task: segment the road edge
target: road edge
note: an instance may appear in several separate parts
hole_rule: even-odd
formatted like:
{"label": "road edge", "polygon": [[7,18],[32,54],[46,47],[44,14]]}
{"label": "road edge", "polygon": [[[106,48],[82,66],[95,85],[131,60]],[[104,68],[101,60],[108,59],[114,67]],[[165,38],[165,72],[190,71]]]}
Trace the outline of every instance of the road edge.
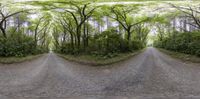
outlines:
{"label": "road edge", "polygon": [[23,57],[7,57],[9,58],[0,57],[0,64],[8,64],[21,63],[26,61],[30,61],[40,57],[44,55],[45,54],[40,54],[36,55],[31,55]]}
{"label": "road edge", "polygon": [[128,59],[141,53],[145,51],[146,49],[145,47],[144,49],[133,52],[123,56],[124,57],[120,56],[116,56],[119,57],[113,60],[112,59],[114,58],[109,59],[110,61],[107,60],[105,61],[106,60],[102,61],[104,60],[100,61],[96,62],[96,61],[85,60],[81,60],[75,57],[73,57],[73,58],[63,54],[56,53],[56,55],[66,60],[74,62],[85,65],[94,66],[100,66],[109,65],[123,61],[127,60]]}
{"label": "road edge", "polygon": [[172,57],[173,58],[175,58],[185,62],[199,63],[200,63],[200,57],[194,56],[196,55],[191,55],[178,52],[170,51],[165,49],[159,48],[155,48],[157,49],[161,52],[162,52]]}

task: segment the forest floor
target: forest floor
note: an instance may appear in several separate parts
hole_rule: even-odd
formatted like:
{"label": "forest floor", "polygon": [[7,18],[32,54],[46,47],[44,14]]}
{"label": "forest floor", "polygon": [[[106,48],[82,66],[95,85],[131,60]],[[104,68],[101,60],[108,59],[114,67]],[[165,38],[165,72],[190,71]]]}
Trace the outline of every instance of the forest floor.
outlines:
{"label": "forest floor", "polygon": [[18,63],[31,60],[39,57],[43,55],[41,54],[37,55],[30,55],[23,57],[0,57],[0,63],[5,64],[9,64]]}
{"label": "forest floor", "polygon": [[181,60],[185,62],[189,62],[200,63],[200,57],[194,56],[196,55],[191,55],[177,52],[170,51],[163,49],[159,49],[159,51],[163,52],[173,57]]}
{"label": "forest floor", "polygon": [[143,50],[139,50],[127,53],[122,53],[110,54],[110,56],[109,58],[107,54],[107,56],[103,56],[89,55],[72,55],[56,54],[59,56],[67,60],[75,62],[82,64],[93,66],[102,66],[111,64],[119,62],[127,59],[136,55],[137,55],[145,50],[144,48]]}
{"label": "forest floor", "polygon": [[82,65],[78,63],[68,61],[57,56],[53,53],[46,54],[39,58],[21,63],[11,64],[0,64],[0,99],[200,99],[200,64],[196,63],[187,63],[173,58],[167,55],[162,53],[154,48],[147,48],[145,51],[139,54],[124,61],[110,65],[95,67],[86,65]]}

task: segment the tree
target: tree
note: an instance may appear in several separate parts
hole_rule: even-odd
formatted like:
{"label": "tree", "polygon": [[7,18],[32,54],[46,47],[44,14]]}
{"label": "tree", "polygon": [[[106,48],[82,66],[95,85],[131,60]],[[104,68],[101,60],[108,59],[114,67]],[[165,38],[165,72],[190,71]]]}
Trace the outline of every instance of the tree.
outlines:
{"label": "tree", "polygon": [[199,7],[193,7],[189,6],[187,7],[183,6],[185,7],[174,5],[175,4],[170,4],[171,6],[172,7],[176,9],[184,14],[184,17],[188,18],[189,21],[190,19],[194,21],[185,22],[187,21],[184,22],[184,23],[194,27],[198,29],[199,31],[200,27],[200,17],[199,19],[200,14]]}
{"label": "tree", "polygon": [[[39,18],[38,19],[33,21],[34,32],[34,36],[35,48],[37,45],[38,41],[42,40],[41,39],[45,38],[46,34],[46,33],[48,30],[49,29],[48,26],[50,22],[51,21],[47,18],[50,16],[43,16]],[[39,35],[39,34],[43,34],[44,35]]]}
{"label": "tree", "polygon": [[71,10],[67,9],[65,9],[66,12],[70,14],[71,14],[71,17],[72,15],[74,21],[75,21],[76,28],[77,44],[78,49],[80,49],[81,40],[81,36],[82,32],[81,34],[82,27],[85,23],[92,15],[97,7],[91,8],[90,3],[82,4],[80,5],[74,2],[70,2],[69,4],[71,5]]}
{"label": "tree", "polygon": [[8,18],[9,18],[23,12],[27,12],[23,10],[12,12],[7,10],[9,9],[6,9],[6,5],[2,5],[0,2],[0,16],[1,14],[0,19],[0,29],[5,39],[6,37],[7,39],[6,30],[7,26],[7,22]]}
{"label": "tree", "polygon": [[136,38],[134,39],[138,39],[143,45],[144,47],[146,45],[147,41],[147,37],[150,31],[151,30],[147,27],[150,25],[146,24],[139,24],[135,26],[134,27],[134,32],[136,32],[135,35],[136,33]]}
{"label": "tree", "polygon": [[132,10],[137,8],[125,7],[122,5],[116,5],[114,6],[111,7],[111,11],[113,15],[109,15],[109,17],[115,20],[123,27],[127,34],[127,38],[128,44],[129,46],[131,39],[131,35],[134,30],[133,31],[133,27],[137,25],[145,22],[149,20],[148,16],[147,18],[144,18],[140,20],[134,21],[133,17],[131,16],[131,12],[134,11]]}
{"label": "tree", "polygon": [[58,19],[60,23],[61,27],[62,25],[64,35],[63,36],[63,45],[66,41],[66,36],[68,32],[70,34],[71,46],[72,50],[74,50],[74,35],[75,37],[74,25],[73,18],[67,15],[67,14],[63,14],[59,17],[61,17],[61,19]]}
{"label": "tree", "polygon": [[56,50],[58,50],[59,46],[60,46],[59,41],[59,31],[57,26],[54,26],[52,35],[53,37],[53,42]]}

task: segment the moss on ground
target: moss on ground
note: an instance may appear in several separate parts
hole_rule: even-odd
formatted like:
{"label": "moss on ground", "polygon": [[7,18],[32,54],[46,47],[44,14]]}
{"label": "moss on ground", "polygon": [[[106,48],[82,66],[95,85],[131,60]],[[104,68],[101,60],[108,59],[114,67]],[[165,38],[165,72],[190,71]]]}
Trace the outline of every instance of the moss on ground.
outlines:
{"label": "moss on ground", "polygon": [[196,63],[200,63],[200,57],[193,55],[186,54],[178,52],[168,51],[170,50],[161,49],[159,48],[160,51],[165,53],[175,58],[177,58],[183,61],[192,62]]}
{"label": "moss on ground", "polygon": [[31,60],[39,57],[43,55],[44,54],[40,54],[38,55],[31,55],[23,57],[0,57],[0,63],[7,64],[18,63]]}
{"label": "moss on ground", "polygon": [[140,53],[144,51],[144,49],[142,50],[137,51],[126,53],[119,53],[117,54],[113,57],[107,58],[109,57],[103,57],[91,55],[75,55],[77,56],[72,55],[56,54],[59,56],[67,60],[77,62],[77,63],[89,65],[94,66],[98,66],[107,65],[119,62],[127,59]]}

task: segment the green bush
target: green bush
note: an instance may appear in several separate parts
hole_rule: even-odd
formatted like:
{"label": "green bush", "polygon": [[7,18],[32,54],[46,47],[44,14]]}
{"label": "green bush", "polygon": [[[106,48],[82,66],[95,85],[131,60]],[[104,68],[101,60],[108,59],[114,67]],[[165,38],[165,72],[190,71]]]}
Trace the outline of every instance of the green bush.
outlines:
{"label": "green bush", "polygon": [[192,32],[188,33],[189,32],[185,33],[178,33],[175,38],[175,39],[171,37],[166,37],[161,41],[155,41],[154,44],[156,47],[163,48],[169,50],[180,52],[184,53],[189,54],[200,56],[200,33],[198,32]]}
{"label": "green bush", "polygon": [[34,39],[31,37],[21,33],[8,33],[7,38],[1,37],[0,38],[0,56],[3,57],[9,57],[13,56],[20,57],[28,55],[39,54],[47,51],[47,49],[45,49],[41,46],[34,46],[35,44]]}
{"label": "green bush", "polygon": [[105,57],[107,58],[116,56],[116,53],[121,53],[128,52],[134,50],[138,50],[145,47],[144,43],[143,43],[140,41],[134,40],[129,43],[128,42],[125,37],[124,39],[122,35],[123,34],[118,33],[116,29],[112,28],[111,28],[107,30],[102,32],[103,33],[98,33],[92,36],[90,36],[89,40],[89,44],[85,49],[82,44],[81,47],[82,48],[77,49],[79,48],[75,47],[72,49],[70,42],[61,43],[61,45],[58,49],[57,47],[57,52],[67,54],[77,54],[75,53],[82,54],[91,54],[97,56]]}

